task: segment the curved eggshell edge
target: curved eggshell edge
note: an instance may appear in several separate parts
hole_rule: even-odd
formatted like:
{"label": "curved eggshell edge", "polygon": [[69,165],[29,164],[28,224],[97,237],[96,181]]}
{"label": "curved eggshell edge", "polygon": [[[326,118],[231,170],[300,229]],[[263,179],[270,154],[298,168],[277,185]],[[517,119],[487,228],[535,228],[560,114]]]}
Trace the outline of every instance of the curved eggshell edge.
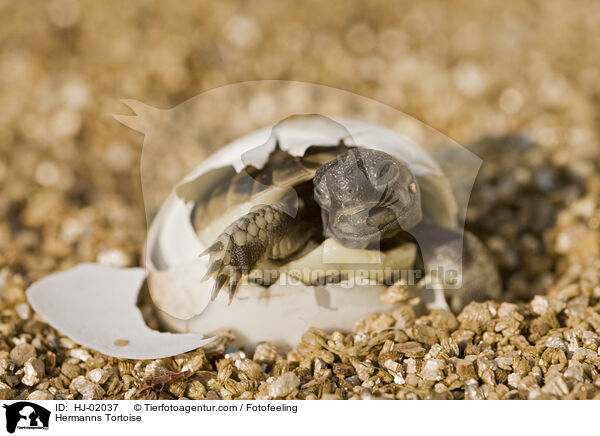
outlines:
{"label": "curved eggshell edge", "polygon": [[215,338],[205,338],[202,334],[164,333],[150,329],[145,323],[136,303],[139,291],[148,273],[144,268],[130,268],[124,269],[89,263],[84,263],[65,271],[49,275],[31,285],[26,292],[29,301],[34,310],[47,322],[59,331],[81,345],[114,357],[132,359],[155,359],[179,354],[210,344]]}

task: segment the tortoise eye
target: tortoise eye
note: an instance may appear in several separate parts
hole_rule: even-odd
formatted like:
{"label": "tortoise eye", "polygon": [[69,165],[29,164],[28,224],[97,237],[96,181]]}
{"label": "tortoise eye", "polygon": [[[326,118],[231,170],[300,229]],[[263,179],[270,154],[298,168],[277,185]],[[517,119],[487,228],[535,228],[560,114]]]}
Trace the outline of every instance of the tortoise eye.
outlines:
{"label": "tortoise eye", "polygon": [[317,184],[314,189],[315,195],[319,200],[326,201],[328,200],[328,193],[324,187],[320,184]]}
{"label": "tortoise eye", "polygon": [[385,163],[379,170],[375,182],[378,186],[384,185],[396,179],[398,175],[398,169],[396,165],[392,162]]}

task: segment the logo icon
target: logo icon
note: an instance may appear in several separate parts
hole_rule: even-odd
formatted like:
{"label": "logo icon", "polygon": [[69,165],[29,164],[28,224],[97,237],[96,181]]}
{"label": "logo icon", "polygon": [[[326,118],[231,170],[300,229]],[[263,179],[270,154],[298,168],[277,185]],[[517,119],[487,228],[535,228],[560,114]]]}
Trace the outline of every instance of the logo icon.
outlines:
{"label": "logo icon", "polygon": [[22,401],[8,405],[4,405],[6,417],[6,428],[9,433],[14,433],[16,429],[48,429],[50,416],[51,412],[42,406],[26,401]]}

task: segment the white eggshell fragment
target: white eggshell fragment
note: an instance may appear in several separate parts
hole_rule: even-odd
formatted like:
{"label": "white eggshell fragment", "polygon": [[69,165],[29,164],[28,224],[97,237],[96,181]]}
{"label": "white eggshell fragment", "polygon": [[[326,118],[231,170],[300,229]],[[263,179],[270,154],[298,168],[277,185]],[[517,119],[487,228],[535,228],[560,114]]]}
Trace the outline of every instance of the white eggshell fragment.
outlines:
{"label": "white eggshell fragment", "polygon": [[84,346],[118,358],[139,359],[153,359],[171,356],[192,350],[212,342],[215,338],[204,338],[202,334],[182,333],[163,333],[151,329],[146,325],[136,304],[139,292],[148,272],[142,268],[134,268],[122,269],[90,263],[83,263],[69,270],[50,275],[31,285],[27,291],[27,297],[34,310],[55,328],[65,335]]}

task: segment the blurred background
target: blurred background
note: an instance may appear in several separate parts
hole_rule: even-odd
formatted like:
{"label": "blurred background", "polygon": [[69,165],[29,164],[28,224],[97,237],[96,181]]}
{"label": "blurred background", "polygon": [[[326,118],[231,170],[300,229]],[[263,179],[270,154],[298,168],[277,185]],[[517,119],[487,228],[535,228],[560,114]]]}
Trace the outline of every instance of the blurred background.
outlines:
{"label": "blurred background", "polygon": [[[497,1],[488,0],[356,1],[190,1],[0,0],[0,399],[95,398],[131,398],[153,376],[183,369],[189,360],[207,379],[175,382],[160,398],[231,398],[233,394],[216,382],[216,374],[248,398],[258,395],[258,381],[250,392],[241,381],[229,380],[232,364],[224,355],[231,333],[225,333],[213,350],[197,350],[182,357],[147,363],[116,360],[82,348],[47,325],[29,306],[24,290],[42,276],[88,261],[126,267],[140,265],[147,228],[139,170],[144,135],[117,122],[111,114],[133,114],[120,99],[134,99],[165,110],[208,90],[227,84],[260,79],[280,79],[318,83],[372,98],[403,112],[468,147],[484,160],[467,211],[467,226],[487,244],[500,270],[505,285],[504,299],[518,304],[501,304],[498,311],[473,302],[456,317],[439,313],[419,319],[423,328],[454,322],[459,343],[478,331],[476,339],[460,353],[476,355],[483,388],[460,388],[441,398],[542,398],[538,386],[548,398],[592,398],[599,388],[597,351],[600,341],[600,2],[579,0]],[[413,321],[412,309],[405,307],[358,322],[355,330],[373,335],[361,358],[377,361],[376,347],[409,337],[424,343],[422,357],[433,342],[417,333],[378,333]],[[267,344],[252,358],[276,363],[267,370],[258,368],[261,390],[270,389],[265,379],[292,370],[300,357],[314,360],[314,380],[326,371],[313,345],[328,340],[325,333],[309,331],[295,351],[285,357]],[[430,388],[435,381],[415,378],[405,388],[394,384],[395,378],[367,373],[368,380],[351,395],[380,390],[399,398],[416,398],[411,386]],[[256,125],[276,102],[267,93],[240,102]],[[490,356],[514,355],[515,346],[533,363],[515,359],[514,371],[502,365],[489,380]],[[223,144],[193,142],[183,160],[190,166]],[[229,122],[246,122],[233,111],[224,113],[205,109],[206,120],[223,121],[222,133],[231,131]],[[149,303],[140,308],[151,328],[159,326]],[[305,382],[311,378],[310,363],[297,370]],[[316,396],[334,391],[331,379]],[[445,341],[448,327],[436,334]],[[353,332],[343,342],[352,344]],[[389,358],[380,353],[379,364]]]}
{"label": "blurred background", "polygon": [[389,104],[478,152],[485,162],[470,212],[470,225],[481,234],[496,255],[505,276],[517,293],[528,290],[535,279],[539,291],[551,282],[554,265],[546,253],[543,231],[552,225],[559,210],[586,192],[589,178],[597,175],[600,79],[600,3],[592,1],[421,1],[417,2],[355,1],[196,1],[192,2],[55,0],[19,2],[0,0],[0,280],[6,284],[5,299],[20,299],[25,285],[46,274],[87,260],[123,266],[139,265],[146,229],[140,183],[139,164],[143,136],[112,119],[111,113],[130,113],[119,99],[136,99],[161,108],[170,108],[208,89],[235,82],[262,79],[284,79],[313,82],[340,88]]}

